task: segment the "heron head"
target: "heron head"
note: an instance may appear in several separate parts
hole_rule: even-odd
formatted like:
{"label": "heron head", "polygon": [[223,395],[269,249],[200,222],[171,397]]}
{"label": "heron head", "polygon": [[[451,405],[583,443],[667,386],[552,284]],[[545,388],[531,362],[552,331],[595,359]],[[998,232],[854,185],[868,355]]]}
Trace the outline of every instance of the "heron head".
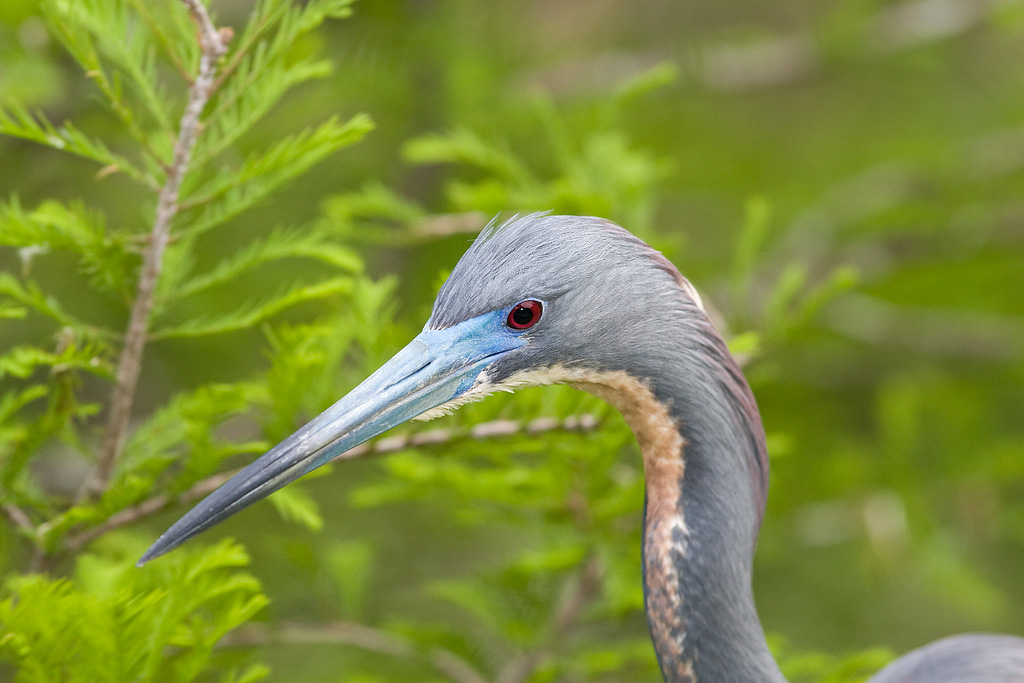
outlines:
{"label": "heron head", "polygon": [[580,371],[605,372],[631,369],[632,362],[670,362],[662,338],[689,320],[705,320],[697,293],[666,258],[627,231],[603,218],[534,214],[486,229],[461,259],[439,293],[424,331],[454,329],[471,321],[485,321],[509,340],[506,353],[493,357],[455,403],[476,399],[494,389],[558,381],[554,368],[571,368],[578,377]]}
{"label": "heron head", "polygon": [[630,358],[657,358],[656,333],[700,305],[694,292],[666,259],[623,229],[602,219],[534,214],[485,230],[462,258],[437,296],[431,317],[419,335],[354,390],[246,468],[195,507],[156,541],[139,563],[169,551],[186,540],[361,443],[411,418],[430,418],[501,388],[566,381],[555,369],[571,368],[575,373],[625,369]]}

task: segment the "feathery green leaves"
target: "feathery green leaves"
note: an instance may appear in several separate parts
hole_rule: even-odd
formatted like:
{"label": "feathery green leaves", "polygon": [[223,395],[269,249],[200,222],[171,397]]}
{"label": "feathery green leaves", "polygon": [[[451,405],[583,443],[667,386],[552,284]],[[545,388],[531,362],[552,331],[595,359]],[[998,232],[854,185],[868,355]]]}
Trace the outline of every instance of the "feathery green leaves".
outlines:
{"label": "feathery green leaves", "polygon": [[[367,115],[328,119],[256,152],[238,152],[237,143],[297,85],[330,73],[330,63],[313,58],[297,43],[327,19],[349,14],[349,0],[262,0],[217,67],[214,97],[203,109],[189,166],[171,167],[180,124],[200,60],[196,27],[185,3],[135,0],[44,0],[41,11],[50,29],[82,69],[119,130],[103,138],[71,121],[59,124],[15,101],[0,108],[0,132],[97,162],[97,180],[119,172],[136,181],[118,201],[138,210],[101,211],[82,201],[44,201],[27,208],[15,197],[0,202],[0,256],[21,267],[0,274],[0,315],[10,347],[0,349],[0,501],[41,573],[13,574],[0,591],[0,659],[13,665],[18,683],[55,680],[92,682],[221,680],[225,683],[250,683],[267,675],[263,665],[243,666],[213,649],[224,634],[256,616],[267,603],[257,582],[242,570],[249,558],[237,544],[196,545],[141,571],[131,566],[144,548],[112,531],[169,506],[192,490],[203,490],[226,461],[266,450],[262,421],[274,428],[306,408],[298,396],[273,396],[268,378],[205,378],[138,416],[110,477],[95,494],[74,490],[76,473],[100,459],[102,409],[91,397],[121,391],[125,357],[120,347],[129,310],[146,310],[146,342],[160,341],[175,354],[187,340],[233,331],[261,340],[254,326],[306,302],[343,298],[361,284],[362,258],[318,228],[270,229],[257,221],[230,256],[208,259],[209,234],[332,153],[358,140],[373,127]],[[154,293],[139,287],[160,193],[175,202],[177,214],[158,272]],[[273,499],[285,517],[315,531],[322,525],[313,499],[298,488]],[[281,278],[280,265],[302,265],[299,278]],[[49,474],[53,469],[70,472],[71,485]],[[66,291],[76,286],[89,290],[89,298]],[[224,293],[252,291],[242,302]],[[163,183],[183,173],[181,188]],[[64,566],[74,575],[59,579]],[[255,278],[262,287],[246,289]]]}
{"label": "feathery green leaves", "polygon": [[[213,646],[223,634],[255,616],[267,603],[255,578],[241,570],[249,563],[245,551],[235,543],[223,542],[218,545],[188,549],[159,564],[140,571],[123,561],[135,544],[119,549],[119,559],[92,554],[79,557],[74,579],[59,579],[36,573],[8,580],[3,593],[8,596],[0,602],[0,659],[18,666],[17,683],[44,683],[57,680],[73,683],[122,683],[126,681],[193,681],[212,665]],[[187,590],[173,590],[173,586],[187,586]]]}
{"label": "feathery green leaves", "polygon": [[55,125],[41,112],[31,113],[15,101],[0,108],[0,133],[24,139],[97,162],[104,167],[104,174],[115,172],[123,172],[134,180],[139,181],[151,187],[155,187],[156,181],[123,156],[111,152],[103,142],[92,138],[81,131],[70,122],[65,122],[59,126]]}
{"label": "feathery green leaves", "polygon": [[352,288],[351,278],[335,277],[313,284],[294,284],[275,294],[247,303],[232,311],[216,315],[197,317],[181,323],[162,326],[158,322],[150,336],[155,340],[185,337],[199,337],[248,329],[281,312],[302,303],[336,297],[350,292]]}
{"label": "feathery green leaves", "polygon": [[[131,93],[139,102],[143,110],[139,123],[143,129],[154,129],[168,136],[172,134],[173,127],[168,98],[162,87],[162,80],[158,73],[157,48],[148,30],[141,29],[150,27],[141,22],[133,4],[125,0],[48,0],[46,5],[51,25],[68,50],[100,85],[105,93],[119,95]],[[166,9],[180,16],[186,13],[181,5],[167,3]],[[187,35],[178,34],[178,40],[195,43]],[[115,107],[127,106],[124,100],[116,100],[111,104]]]}
{"label": "feathery green leaves", "polygon": [[330,154],[359,140],[373,128],[372,120],[366,115],[358,115],[343,123],[334,117],[316,127],[288,137],[278,142],[265,152],[251,155],[237,171],[224,171],[197,188],[187,187],[182,190],[186,207],[197,207],[187,219],[185,230],[192,237],[198,236],[220,225],[254,205],[281,185],[299,175]]}
{"label": "feathery green leaves", "polygon": [[79,269],[86,277],[90,286],[120,301],[127,301],[131,294],[138,257],[130,234],[122,231],[110,231],[106,227],[103,215],[87,207],[81,202],[73,202],[67,205],[52,201],[44,202],[31,211],[25,211],[16,197],[5,203],[0,203],[0,245],[18,248],[24,274],[30,273],[33,260],[56,251],[68,251],[77,259]]}
{"label": "feathery green leaves", "polygon": [[39,286],[31,282],[21,283],[13,276],[7,273],[0,273],[0,296],[5,296],[51,319],[61,325],[72,329],[82,336],[96,342],[113,337],[117,334],[112,330],[108,330],[84,323],[62,309],[61,304],[53,297],[47,296]]}

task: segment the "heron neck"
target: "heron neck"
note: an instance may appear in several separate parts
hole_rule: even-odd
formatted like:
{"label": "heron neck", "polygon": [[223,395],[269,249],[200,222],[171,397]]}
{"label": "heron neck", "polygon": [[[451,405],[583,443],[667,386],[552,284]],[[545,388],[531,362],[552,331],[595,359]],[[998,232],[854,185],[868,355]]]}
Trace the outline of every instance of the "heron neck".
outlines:
{"label": "heron neck", "polygon": [[[643,554],[645,608],[660,667],[667,683],[780,682],[784,679],[768,648],[756,609],[751,586],[752,560],[764,500],[752,488],[751,462],[759,456],[743,449],[764,447],[760,421],[737,420],[732,387],[719,376],[695,377],[693,368],[686,369],[686,377],[673,378],[665,363],[659,363],[658,380],[640,379],[628,372],[605,374],[603,383],[579,386],[609,402],[621,412],[638,440],[643,455],[646,485]],[[738,369],[729,377],[740,378],[740,392],[753,399]],[[744,435],[737,422],[758,432]],[[680,387],[699,386],[691,396]]]}

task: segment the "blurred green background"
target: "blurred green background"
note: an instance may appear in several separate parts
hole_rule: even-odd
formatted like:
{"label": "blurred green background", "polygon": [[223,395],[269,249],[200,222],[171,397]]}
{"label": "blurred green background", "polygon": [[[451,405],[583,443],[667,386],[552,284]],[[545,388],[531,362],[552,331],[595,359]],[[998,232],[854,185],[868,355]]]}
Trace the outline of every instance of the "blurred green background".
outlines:
{"label": "blurred green background", "polygon": [[[1024,633],[1024,11],[1024,2],[970,0],[689,0],[514,0],[362,0],[349,20],[329,24],[294,49],[331,58],[335,72],[289,97],[243,145],[249,150],[269,146],[278,136],[333,114],[371,113],[378,127],[363,142],[332,157],[203,243],[210,263],[278,225],[334,220],[339,198],[385,186],[417,207],[414,227],[480,226],[495,212],[550,208],[608,214],[661,249],[699,289],[742,354],[769,433],[773,479],[755,567],[756,595],[765,630],[794,651],[848,652],[880,645],[901,652],[946,634],[979,630]],[[514,530],[459,528],[443,498],[366,509],[349,505],[348,492],[388,476],[378,461],[348,464],[307,485],[324,510],[325,528],[317,534],[282,525],[269,505],[245,512],[210,535],[238,537],[253,553],[252,570],[264,583],[273,619],[326,620],[323,595],[334,590],[318,558],[337,540],[370,538],[376,549],[366,609],[370,621],[408,609],[437,610],[415,586],[489,566],[489,553],[503,553]],[[117,140],[120,133],[76,67],[47,33],[32,0],[6,0],[0,7],[0,94]],[[351,233],[374,277],[397,276],[397,313],[385,347],[394,350],[423,324],[442,275],[466,248],[471,232],[403,241],[370,222]],[[28,143],[0,137],[0,197],[16,193],[27,207],[47,198],[81,199],[119,224],[147,223],[120,178],[97,178],[93,165]],[[137,412],[144,413],[198,381],[242,379],[269,364],[263,335],[256,330],[208,340],[158,342],[147,351]],[[492,142],[529,169],[530,182],[489,185],[480,167],[436,162],[429,137],[452,132]],[[330,662],[359,656],[319,645],[269,645],[261,655],[281,680],[332,680]],[[122,315],[63,277],[59,263],[40,267],[39,278],[70,307],[109,321]],[[215,1],[219,24],[242,25],[251,5],[246,0]],[[182,510],[174,510],[136,533],[152,538]],[[0,332],[0,345],[34,332],[25,326]],[[270,271],[258,286],[290,280],[287,272]],[[311,304],[287,315],[297,322],[317,315]],[[622,548],[620,561],[638,564],[634,546]],[[618,625],[643,637],[642,618]],[[17,271],[18,257],[6,252],[0,267]]]}

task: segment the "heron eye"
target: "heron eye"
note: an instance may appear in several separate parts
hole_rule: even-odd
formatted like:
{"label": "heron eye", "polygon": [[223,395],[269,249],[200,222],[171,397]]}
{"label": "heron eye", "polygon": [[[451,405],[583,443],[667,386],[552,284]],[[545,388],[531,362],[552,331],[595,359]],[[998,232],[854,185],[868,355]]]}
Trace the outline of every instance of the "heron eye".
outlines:
{"label": "heron eye", "polygon": [[527,329],[535,325],[539,320],[541,316],[543,308],[541,302],[532,299],[523,301],[514,306],[510,312],[507,319],[507,325],[511,328],[517,330],[522,330]]}

